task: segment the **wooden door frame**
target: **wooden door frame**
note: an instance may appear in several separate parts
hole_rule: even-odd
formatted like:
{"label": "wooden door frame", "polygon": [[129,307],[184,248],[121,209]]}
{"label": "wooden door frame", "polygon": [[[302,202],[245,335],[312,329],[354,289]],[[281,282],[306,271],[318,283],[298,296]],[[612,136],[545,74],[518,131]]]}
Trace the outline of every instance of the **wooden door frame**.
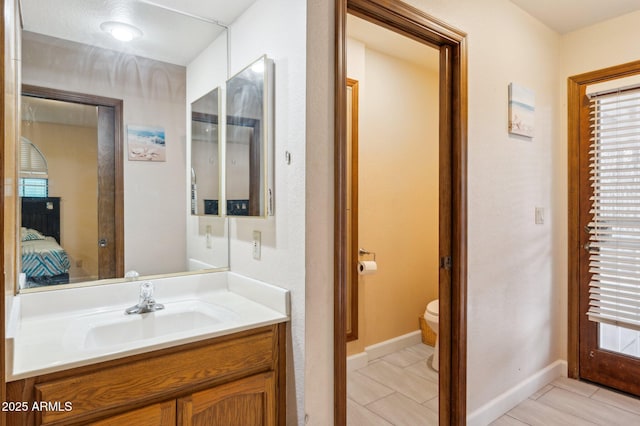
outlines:
{"label": "wooden door frame", "polygon": [[[345,322],[351,327],[346,326],[346,338],[347,342],[353,341],[358,339],[358,323],[359,317],[358,304],[359,273],[357,269],[359,249],[358,237],[359,233],[358,228],[359,224],[358,217],[359,212],[358,207],[359,192],[358,177],[359,170],[358,151],[358,137],[359,109],[358,105],[359,99],[359,84],[358,80],[347,78],[346,83],[347,87],[351,87],[352,92],[351,113],[351,128],[350,149],[351,155],[347,160],[350,164],[350,169],[346,171],[350,176],[351,183],[349,187],[350,193],[351,203],[348,215],[350,219],[349,241],[346,242],[349,244],[350,261],[349,269],[349,281],[345,284],[348,286],[347,291],[350,292],[350,298],[345,296],[348,304]],[[349,139],[348,134],[346,143],[349,143]]]}
{"label": "wooden door frame", "polygon": [[[0,235],[4,236],[5,226],[4,216],[5,186],[5,139],[7,126],[5,122],[7,89],[15,89],[10,83],[6,85],[5,76],[5,68],[7,65],[7,49],[4,47],[2,56],[0,60],[0,88],[2,101],[0,107],[0,154],[0,180],[3,184],[0,187]],[[2,350],[0,350],[0,403],[7,401],[6,394],[6,357],[7,343],[5,339],[5,332],[6,326],[5,299],[7,291],[5,279],[6,275],[5,266],[5,248],[3,242],[0,246],[0,274],[2,287],[0,289],[0,339]],[[6,32],[8,19],[5,8],[7,6],[4,0],[0,0],[0,5],[5,12],[2,19],[2,25],[0,25],[0,46],[5,46],[8,38]],[[5,426],[6,422],[6,415],[4,410],[0,410],[0,426]]]}
{"label": "wooden door frame", "polygon": [[334,421],[336,425],[346,424],[346,277],[349,272],[346,242],[347,217],[346,202],[346,18],[349,13],[434,47],[440,51],[440,253],[441,260],[449,256],[453,260],[451,268],[440,268],[439,290],[440,310],[440,338],[439,425],[466,425],[466,306],[467,164],[467,83],[466,34],[438,20],[411,6],[396,0],[335,0],[335,137],[334,274]]}
{"label": "wooden door frame", "polygon": [[[110,222],[109,226],[114,228],[114,244],[106,246],[112,253],[106,263],[100,260],[100,269],[107,268],[114,271],[114,276],[103,277],[101,273],[99,278],[112,278],[124,276],[124,190],[123,167],[123,101],[118,99],[43,87],[23,84],[20,95],[24,95],[87,105],[97,107],[98,109],[106,107],[112,109],[114,126],[113,133],[105,134],[99,129],[99,138],[113,138],[113,152],[106,152],[110,160],[113,155],[113,164],[106,165],[113,168],[114,180],[106,183],[107,192],[113,191],[114,197],[114,208],[113,215],[108,215],[109,219],[100,219],[99,224],[106,221]],[[104,214],[103,201],[98,200],[98,215]],[[106,166],[100,161],[97,167],[102,168]],[[98,113],[98,121],[103,120],[102,114]]]}
{"label": "wooden door frame", "polygon": [[580,380],[580,361],[579,357],[580,345],[580,335],[579,331],[580,315],[580,257],[583,249],[580,245],[580,234],[585,231],[580,228],[580,202],[584,197],[580,192],[581,187],[580,182],[580,137],[581,133],[580,112],[587,85],[589,85],[640,73],[640,60],[624,64],[568,77],[568,100],[568,242],[568,377]]}

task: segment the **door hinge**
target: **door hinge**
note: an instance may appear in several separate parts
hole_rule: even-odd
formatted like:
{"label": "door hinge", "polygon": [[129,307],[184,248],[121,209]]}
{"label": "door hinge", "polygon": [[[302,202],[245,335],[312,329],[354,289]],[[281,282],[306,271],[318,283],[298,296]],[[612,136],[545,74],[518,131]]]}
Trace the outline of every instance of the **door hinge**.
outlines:
{"label": "door hinge", "polygon": [[450,256],[445,256],[440,258],[440,268],[443,269],[447,270],[451,270],[452,266],[452,257]]}

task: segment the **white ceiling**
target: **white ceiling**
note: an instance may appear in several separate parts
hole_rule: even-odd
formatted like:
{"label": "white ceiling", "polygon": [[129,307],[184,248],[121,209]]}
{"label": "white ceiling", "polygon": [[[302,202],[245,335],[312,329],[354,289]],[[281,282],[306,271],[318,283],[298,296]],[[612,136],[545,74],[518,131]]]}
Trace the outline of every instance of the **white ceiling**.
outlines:
{"label": "white ceiling", "polygon": [[[71,0],[21,0],[21,7],[24,30],[63,39],[114,50],[122,50],[128,53],[180,65],[186,65],[192,60],[222,32],[225,28],[188,15],[193,15],[227,25],[231,23],[247,9],[255,0]],[[107,21],[118,21],[137,26],[143,33],[143,37],[126,44],[115,40],[100,30],[100,24]]]}
{"label": "white ceiling", "polygon": [[369,48],[388,55],[394,57],[404,60],[431,71],[438,72],[439,66],[439,50],[374,24],[350,14],[347,17],[347,36],[363,43]]}
{"label": "white ceiling", "polygon": [[562,34],[566,33],[631,12],[640,10],[640,0],[510,0],[515,4],[554,30]]}

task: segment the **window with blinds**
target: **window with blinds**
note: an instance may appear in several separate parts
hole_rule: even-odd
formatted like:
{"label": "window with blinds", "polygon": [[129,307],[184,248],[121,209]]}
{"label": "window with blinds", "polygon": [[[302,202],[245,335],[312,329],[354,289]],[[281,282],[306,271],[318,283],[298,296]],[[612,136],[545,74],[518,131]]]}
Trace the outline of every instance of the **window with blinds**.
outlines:
{"label": "window with blinds", "polygon": [[38,147],[25,137],[21,137],[20,162],[19,178],[18,183],[19,196],[24,197],[48,197],[48,165],[45,157]]}
{"label": "window with blinds", "polygon": [[590,95],[590,115],[592,134],[590,155],[591,179],[593,190],[591,215],[593,220],[589,225],[590,241],[589,245],[590,291],[590,305],[588,313],[589,320],[640,330],[640,87]]}
{"label": "window with blinds", "polygon": [[48,165],[45,157],[38,147],[25,137],[21,137],[20,162],[20,168],[19,172],[21,177],[30,178],[28,177],[47,178],[48,172]]}

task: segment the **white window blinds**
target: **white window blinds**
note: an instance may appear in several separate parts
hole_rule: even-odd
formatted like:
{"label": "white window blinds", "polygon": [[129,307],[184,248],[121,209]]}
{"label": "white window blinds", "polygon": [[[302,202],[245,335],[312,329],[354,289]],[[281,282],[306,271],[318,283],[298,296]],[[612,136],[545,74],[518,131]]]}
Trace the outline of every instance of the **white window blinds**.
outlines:
{"label": "white window blinds", "polygon": [[590,154],[591,178],[593,190],[591,215],[593,220],[589,225],[590,240],[589,247],[589,265],[591,274],[589,320],[609,323],[629,328],[640,329],[640,87],[612,93],[592,94],[590,100],[592,137]]}
{"label": "white window blinds", "polygon": [[48,167],[46,159],[40,149],[28,139],[24,137],[21,137],[20,164],[20,168],[19,172],[21,177],[30,178],[28,177],[47,178],[48,172]]}

